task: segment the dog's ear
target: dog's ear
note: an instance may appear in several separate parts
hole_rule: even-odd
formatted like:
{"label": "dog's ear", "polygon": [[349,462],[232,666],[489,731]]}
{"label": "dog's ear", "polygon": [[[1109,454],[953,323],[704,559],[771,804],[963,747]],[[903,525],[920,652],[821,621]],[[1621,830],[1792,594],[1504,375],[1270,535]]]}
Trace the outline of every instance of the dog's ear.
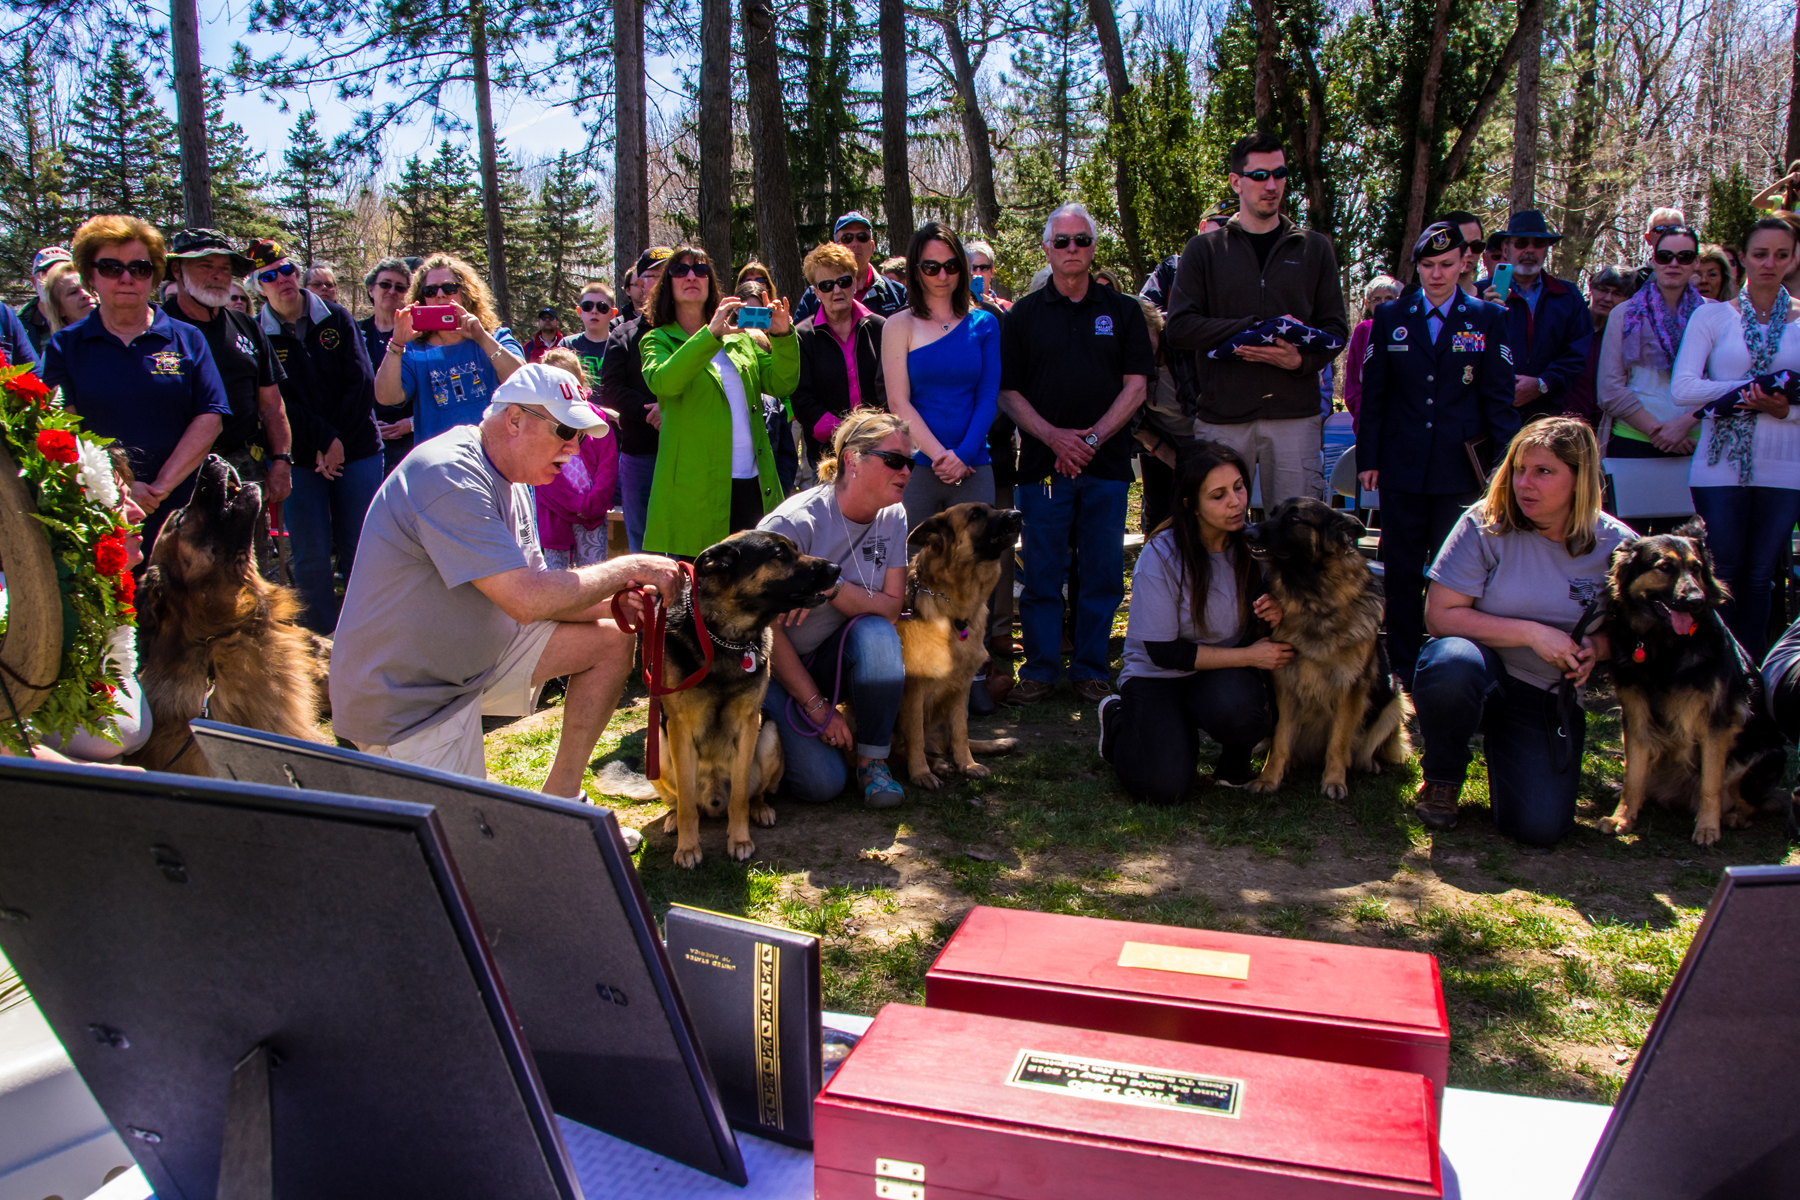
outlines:
{"label": "dog's ear", "polygon": [[709,574],[718,573],[722,574],[732,572],[736,567],[740,558],[739,548],[728,540],[713,545],[703,552],[695,561],[696,572]]}
{"label": "dog's ear", "polygon": [[1706,530],[1705,522],[1702,517],[1695,515],[1682,525],[1673,531],[1673,535],[1690,539],[1695,541],[1703,546],[1705,544]]}
{"label": "dog's ear", "polygon": [[1340,544],[1355,546],[1366,533],[1366,528],[1363,522],[1352,514],[1341,510],[1333,510],[1332,517],[1329,528],[1333,540]]}
{"label": "dog's ear", "polygon": [[922,548],[929,545],[941,548],[947,544],[953,536],[953,529],[947,514],[941,513],[928,519],[912,530],[907,539],[907,545]]}

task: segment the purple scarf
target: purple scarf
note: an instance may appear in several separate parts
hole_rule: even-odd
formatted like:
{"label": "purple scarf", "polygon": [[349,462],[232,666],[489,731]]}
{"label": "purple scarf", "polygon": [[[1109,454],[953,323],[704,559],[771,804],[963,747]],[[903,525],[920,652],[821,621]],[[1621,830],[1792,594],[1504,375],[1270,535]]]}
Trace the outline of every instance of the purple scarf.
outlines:
{"label": "purple scarf", "polygon": [[1627,367],[1643,367],[1666,371],[1672,370],[1672,365],[1688,320],[1704,301],[1695,287],[1690,283],[1675,311],[1671,312],[1652,278],[1617,310],[1623,321],[1621,342],[1623,361]]}

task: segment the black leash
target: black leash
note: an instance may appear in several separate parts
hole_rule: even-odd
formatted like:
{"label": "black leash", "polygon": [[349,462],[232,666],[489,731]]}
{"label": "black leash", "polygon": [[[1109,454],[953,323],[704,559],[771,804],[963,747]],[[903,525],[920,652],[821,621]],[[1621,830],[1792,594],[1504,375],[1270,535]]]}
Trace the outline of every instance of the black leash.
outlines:
{"label": "black leash", "polygon": [[[1565,676],[1559,682],[1557,693],[1558,720],[1557,739],[1552,746],[1552,760],[1558,774],[1566,773],[1573,764],[1575,742],[1573,734],[1581,717],[1578,690],[1574,680]],[[1586,605],[1571,635],[1578,649],[1598,614],[1600,606],[1605,597],[1603,592]]]}

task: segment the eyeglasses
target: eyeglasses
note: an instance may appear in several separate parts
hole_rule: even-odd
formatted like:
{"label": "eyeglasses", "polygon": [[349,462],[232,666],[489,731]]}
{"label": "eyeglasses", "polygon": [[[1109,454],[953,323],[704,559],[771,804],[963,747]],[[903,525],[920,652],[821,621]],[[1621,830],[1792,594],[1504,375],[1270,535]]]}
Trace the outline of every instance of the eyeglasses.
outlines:
{"label": "eyeglasses", "polygon": [[382,279],[375,282],[373,286],[382,291],[386,291],[403,290],[409,285],[405,282],[397,282],[392,280]]}
{"label": "eyeglasses", "polygon": [[1555,239],[1523,237],[1512,237],[1510,240],[1514,249],[1522,249],[1526,248],[1544,250],[1551,249],[1555,244]]}
{"label": "eyeglasses", "polygon": [[297,272],[296,266],[292,263],[284,263],[277,267],[260,272],[257,277],[262,283],[274,283],[277,278],[291,276]]}
{"label": "eyeglasses", "polygon": [[819,279],[813,284],[814,290],[823,295],[828,295],[837,289],[851,289],[855,283],[853,275],[845,275],[834,279]]}
{"label": "eyeglasses", "polygon": [[1690,265],[1698,259],[1698,250],[1689,250],[1675,251],[1658,249],[1653,252],[1653,261],[1659,265],[1666,265],[1677,262],[1683,265]]}
{"label": "eyeglasses", "polygon": [[1258,183],[1266,182],[1270,179],[1286,179],[1289,173],[1288,169],[1285,165],[1271,170],[1262,169],[1240,172],[1241,176]]}
{"label": "eyeglasses", "polygon": [[1093,236],[1085,233],[1074,235],[1056,235],[1051,242],[1052,247],[1059,250],[1066,249],[1073,243],[1076,247],[1085,248],[1092,246],[1095,240]]}
{"label": "eyeglasses", "polygon": [[537,412],[521,405],[514,405],[522,412],[553,426],[556,436],[562,441],[575,440],[586,436],[584,432],[566,424],[557,421],[552,417]]}
{"label": "eyeglasses", "polygon": [[438,295],[455,295],[460,293],[462,286],[459,282],[453,281],[450,282],[424,285],[421,289],[421,297],[434,297]]}
{"label": "eyeglasses", "polygon": [[118,279],[128,272],[134,279],[143,280],[150,279],[155,272],[154,263],[144,259],[138,259],[126,264],[115,258],[103,258],[95,260],[94,269],[99,275],[109,279]]}
{"label": "eyeglasses", "polygon": [[990,262],[977,262],[971,261],[970,266],[971,270],[978,273],[995,270],[994,264]]}
{"label": "eyeglasses", "polygon": [[608,302],[583,300],[579,302],[579,307],[582,312],[598,312],[603,314],[611,311],[611,306]]}
{"label": "eyeglasses", "polygon": [[941,272],[950,275],[960,275],[961,267],[959,262],[953,259],[949,259],[941,261],[926,259],[921,259],[918,264],[919,271],[929,277],[937,277]]}
{"label": "eyeglasses", "polygon": [[706,278],[711,276],[712,270],[711,265],[704,263],[683,261],[669,264],[665,269],[667,275],[674,278],[683,278],[692,275],[697,278]]}
{"label": "eyeglasses", "polygon": [[879,450],[875,451],[864,452],[863,457],[868,458],[876,458],[885,466],[894,471],[909,470],[914,464],[913,456],[897,451],[887,451]]}
{"label": "eyeglasses", "polygon": [[871,232],[866,230],[859,232],[841,232],[835,238],[840,244],[867,243],[872,242],[873,237]]}

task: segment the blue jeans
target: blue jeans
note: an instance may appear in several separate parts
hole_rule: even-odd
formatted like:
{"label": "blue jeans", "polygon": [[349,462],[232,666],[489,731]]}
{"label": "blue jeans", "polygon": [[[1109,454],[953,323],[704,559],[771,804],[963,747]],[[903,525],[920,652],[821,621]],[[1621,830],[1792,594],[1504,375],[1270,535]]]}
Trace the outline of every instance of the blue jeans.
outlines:
{"label": "blue jeans", "polygon": [[[871,614],[833,634],[804,660],[821,695],[829,702],[837,683],[840,646],[842,650],[842,690],[837,699],[848,702],[854,711],[858,738],[855,754],[872,759],[886,759],[890,750],[891,733],[899,714],[905,677],[901,643],[893,623]],[[851,777],[844,754],[808,733],[815,732],[797,709],[808,697],[799,697],[791,714],[786,689],[772,677],[762,711],[776,721],[786,761],[782,791],[805,802],[821,803],[838,797]]]}
{"label": "blue jeans", "polygon": [[647,511],[656,460],[656,454],[640,455],[620,453],[618,467],[623,516],[630,550],[634,553],[641,552],[647,519]]}
{"label": "blue jeans", "polygon": [[1084,474],[1072,480],[1057,476],[1053,483],[1020,484],[1016,489],[1017,502],[1024,515],[1024,578],[1020,606],[1025,662],[1020,671],[1020,678],[1054,684],[1060,674],[1060,652],[1064,611],[1062,591],[1068,567],[1071,529],[1080,565],[1070,677],[1074,680],[1107,679],[1112,622],[1124,594],[1123,538],[1126,526],[1128,482],[1092,478]]}
{"label": "blue jeans", "polygon": [[309,468],[292,471],[292,493],[283,504],[283,518],[290,537],[293,578],[304,607],[302,623],[315,632],[328,635],[334,631],[339,609],[334,584],[333,553],[335,549],[338,569],[348,580],[366,513],[384,477],[384,456],[379,453],[343,465],[340,477],[330,481]]}
{"label": "blue jeans", "polygon": [[1721,617],[1754,662],[1760,662],[1767,648],[1773,585],[1779,570],[1782,552],[1800,517],[1800,490],[1756,487],[1691,487],[1695,510],[1706,522],[1706,543],[1714,561],[1715,576],[1730,589],[1732,599],[1721,608]]}
{"label": "blue jeans", "polygon": [[[1425,745],[1421,766],[1425,781],[1462,786],[1471,757],[1470,738],[1478,731],[1484,733],[1491,807],[1496,827],[1506,835],[1531,846],[1551,846],[1573,828],[1585,736],[1585,715],[1578,707],[1572,728],[1564,728],[1556,693],[1510,677],[1495,650],[1461,637],[1429,640],[1419,655],[1412,694]],[[1558,770],[1558,752],[1567,757],[1568,766]]]}

